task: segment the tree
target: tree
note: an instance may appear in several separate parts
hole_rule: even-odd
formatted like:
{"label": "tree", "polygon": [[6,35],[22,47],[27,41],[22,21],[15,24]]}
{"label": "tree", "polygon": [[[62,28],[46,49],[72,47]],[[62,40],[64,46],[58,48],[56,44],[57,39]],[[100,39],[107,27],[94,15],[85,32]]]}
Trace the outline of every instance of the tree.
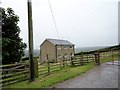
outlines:
{"label": "tree", "polygon": [[2,9],[2,64],[8,64],[16,62],[19,62],[22,56],[24,56],[24,51],[27,46],[26,44],[21,41],[23,40],[19,37],[20,31],[20,29],[18,25],[19,17],[16,15],[15,14],[13,10],[11,9],[13,8],[7,8],[7,9],[6,11],[3,7]]}

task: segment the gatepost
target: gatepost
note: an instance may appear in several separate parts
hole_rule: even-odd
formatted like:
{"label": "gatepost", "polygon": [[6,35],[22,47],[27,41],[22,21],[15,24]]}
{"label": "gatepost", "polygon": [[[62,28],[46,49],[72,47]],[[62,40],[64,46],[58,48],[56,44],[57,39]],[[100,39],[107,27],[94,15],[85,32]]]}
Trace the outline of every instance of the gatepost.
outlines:
{"label": "gatepost", "polygon": [[98,49],[96,53],[95,51],[95,60],[96,64],[100,65],[100,57]]}

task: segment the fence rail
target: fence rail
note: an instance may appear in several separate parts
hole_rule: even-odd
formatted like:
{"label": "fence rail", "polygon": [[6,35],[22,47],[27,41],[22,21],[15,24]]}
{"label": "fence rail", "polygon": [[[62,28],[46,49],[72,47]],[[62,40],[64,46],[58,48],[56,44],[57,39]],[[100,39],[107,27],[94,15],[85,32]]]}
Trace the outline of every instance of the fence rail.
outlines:
{"label": "fence rail", "polygon": [[74,59],[72,60],[63,60],[59,61],[56,63],[50,63],[49,60],[45,63],[43,65],[39,64],[38,67],[39,65],[38,70],[38,75],[40,78],[41,74],[43,77],[45,74],[45,76],[50,74],[55,71],[57,71],[64,68],[66,66],[81,66],[82,64],[81,63],[85,64],[83,63],[95,62],[95,56],[92,54],[83,54],[85,55],[80,56],[82,55],[76,55]]}
{"label": "fence rail", "polygon": [[18,64],[7,65],[1,66],[2,68],[2,74],[1,79],[2,77],[1,84],[2,82],[2,87],[10,85],[21,81],[28,80],[29,78],[29,74],[28,76],[29,72],[28,65],[24,63],[16,63]]}

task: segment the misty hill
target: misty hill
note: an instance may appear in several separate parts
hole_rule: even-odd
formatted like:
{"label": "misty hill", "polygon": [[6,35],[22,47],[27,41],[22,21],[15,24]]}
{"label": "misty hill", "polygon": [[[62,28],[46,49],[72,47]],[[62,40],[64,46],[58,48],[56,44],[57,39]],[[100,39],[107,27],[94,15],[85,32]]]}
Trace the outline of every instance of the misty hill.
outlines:
{"label": "misty hill", "polygon": [[[103,46],[89,47],[83,47],[75,48],[75,53],[78,53],[82,51],[85,52],[97,50],[103,50],[116,49],[120,49],[120,45],[115,45],[117,46]],[[38,57],[39,55],[40,50],[39,49],[35,49],[34,52],[34,57]],[[27,50],[25,50],[25,57],[28,57],[29,55],[29,51]]]}
{"label": "misty hill", "polygon": [[[40,50],[39,49],[35,49],[34,52],[34,57],[38,57],[39,55]],[[27,50],[25,50],[25,56],[23,57],[28,57],[29,55],[29,51]]]}
{"label": "misty hill", "polygon": [[105,48],[110,47],[108,46],[97,46],[95,47],[83,47],[75,48],[75,53],[79,53],[81,51],[85,52],[92,51]]}
{"label": "misty hill", "polygon": [[101,51],[104,50],[102,51],[107,50],[112,50],[110,49],[115,50],[120,50],[120,44],[118,45],[112,46],[105,48],[100,49]]}
{"label": "misty hill", "polygon": [[[108,47],[106,46],[99,46],[95,47],[83,47],[75,48],[75,53],[79,53],[80,51],[84,51],[84,52],[96,50]],[[34,52],[34,56],[36,57],[40,56],[39,55],[40,50],[39,49],[35,49]],[[25,57],[28,57],[29,55],[29,51],[27,50],[25,50]]]}

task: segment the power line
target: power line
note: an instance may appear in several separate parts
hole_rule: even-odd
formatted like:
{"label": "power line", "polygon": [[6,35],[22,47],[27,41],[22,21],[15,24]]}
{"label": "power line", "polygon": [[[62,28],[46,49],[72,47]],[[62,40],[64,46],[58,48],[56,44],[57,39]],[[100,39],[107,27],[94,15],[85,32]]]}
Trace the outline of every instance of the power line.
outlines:
{"label": "power line", "polygon": [[[52,16],[55,27],[59,40],[62,46],[62,42],[61,42],[58,30],[57,26],[53,12],[50,1],[48,0],[49,5]],[[61,46],[61,51],[63,55],[63,59],[64,57],[64,51]]]}
{"label": "power line", "polygon": [[50,1],[48,0],[49,5],[52,16],[55,27],[59,40],[60,38],[57,26],[53,12]]}

